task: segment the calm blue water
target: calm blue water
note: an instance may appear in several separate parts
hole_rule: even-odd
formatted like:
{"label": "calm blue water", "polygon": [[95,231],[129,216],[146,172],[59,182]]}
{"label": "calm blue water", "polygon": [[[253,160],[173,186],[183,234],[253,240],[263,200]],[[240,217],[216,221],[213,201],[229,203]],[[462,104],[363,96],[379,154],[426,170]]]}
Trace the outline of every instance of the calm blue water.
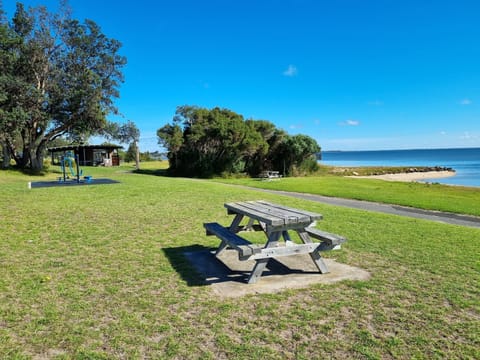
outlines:
{"label": "calm blue water", "polygon": [[480,148],[464,148],[460,149],[431,149],[409,150],[364,151],[342,151],[322,152],[322,159],[320,163],[325,165],[353,167],[358,166],[410,166],[414,167],[427,166],[432,166],[451,167],[456,171],[456,175],[448,178],[434,179],[428,179],[424,181],[436,182],[446,184],[480,187]]}

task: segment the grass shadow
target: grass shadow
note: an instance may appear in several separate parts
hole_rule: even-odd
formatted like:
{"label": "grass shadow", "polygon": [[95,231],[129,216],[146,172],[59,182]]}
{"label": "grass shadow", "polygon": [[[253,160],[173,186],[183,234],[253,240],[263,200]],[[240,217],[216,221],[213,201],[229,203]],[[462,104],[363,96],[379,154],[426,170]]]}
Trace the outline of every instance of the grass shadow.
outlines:
{"label": "grass shadow", "polygon": [[177,173],[172,172],[169,168],[165,169],[161,168],[163,169],[140,169],[132,170],[133,173],[147,175],[155,176],[159,176],[173,178],[185,178],[206,179],[210,179],[214,177],[214,174],[204,175],[203,176],[199,175],[193,175]]}
{"label": "grass shadow", "polygon": [[133,171],[134,173],[139,174],[155,176],[170,177],[174,177],[169,173],[168,169],[138,169]]}
{"label": "grass shadow", "polygon": [[13,165],[6,168],[0,168],[0,172],[2,171],[24,175],[31,176],[40,177],[44,177],[49,173],[52,171],[47,167],[43,168],[45,169],[39,170],[34,170],[27,168],[21,168],[15,165]]}

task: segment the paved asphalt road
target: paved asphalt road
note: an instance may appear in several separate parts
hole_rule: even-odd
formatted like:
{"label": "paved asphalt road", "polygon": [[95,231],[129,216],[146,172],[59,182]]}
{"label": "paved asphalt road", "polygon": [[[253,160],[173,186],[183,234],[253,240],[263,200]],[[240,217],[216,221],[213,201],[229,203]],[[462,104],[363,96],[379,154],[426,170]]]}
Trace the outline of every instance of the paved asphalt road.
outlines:
{"label": "paved asphalt road", "polygon": [[480,228],[480,217],[479,217],[434,211],[425,210],[402,206],[377,203],[357,200],[329,197],[324,196],[300,193],[281,191],[269,190],[249,187],[249,189],[256,190],[298,198],[334,205],[370,211],[380,212],[397,215],[429,220],[439,222],[464,226]]}

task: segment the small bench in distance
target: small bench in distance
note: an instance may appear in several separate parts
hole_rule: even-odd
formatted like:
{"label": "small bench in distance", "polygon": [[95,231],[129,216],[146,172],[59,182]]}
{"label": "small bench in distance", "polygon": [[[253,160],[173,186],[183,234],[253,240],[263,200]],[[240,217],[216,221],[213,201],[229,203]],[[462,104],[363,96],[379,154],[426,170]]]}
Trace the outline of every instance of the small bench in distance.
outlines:
{"label": "small bench in distance", "polygon": [[264,171],[260,174],[260,178],[266,180],[276,179],[280,179],[282,176],[279,171]]}

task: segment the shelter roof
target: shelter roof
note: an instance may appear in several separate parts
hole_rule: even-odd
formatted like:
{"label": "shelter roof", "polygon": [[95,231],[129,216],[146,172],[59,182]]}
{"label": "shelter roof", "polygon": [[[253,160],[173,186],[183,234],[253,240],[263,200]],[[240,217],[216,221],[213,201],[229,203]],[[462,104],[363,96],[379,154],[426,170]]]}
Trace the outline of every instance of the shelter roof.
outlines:
{"label": "shelter roof", "polygon": [[58,152],[72,150],[76,150],[78,151],[83,149],[102,150],[111,150],[123,148],[122,146],[110,144],[106,144],[108,145],[71,145],[65,146],[51,147],[47,149],[48,151],[53,152]]}

